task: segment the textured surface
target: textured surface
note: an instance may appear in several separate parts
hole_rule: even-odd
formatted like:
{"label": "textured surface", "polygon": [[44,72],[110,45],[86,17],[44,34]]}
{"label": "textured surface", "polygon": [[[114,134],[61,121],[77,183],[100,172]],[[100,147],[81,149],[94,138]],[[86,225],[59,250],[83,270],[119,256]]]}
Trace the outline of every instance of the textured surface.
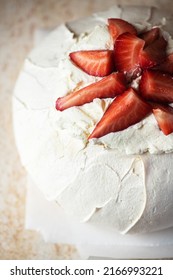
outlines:
{"label": "textured surface", "polygon": [[24,225],[26,182],[26,174],[24,169],[22,168],[16,148],[13,134],[11,106],[11,98],[16,79],[22,66],[25,57],[33,46],[33,36],[36,29],[41,28],[49,28],[58,25],[62,22],[71,20],[88,15],[96,11],[104,10],[117,3],[126,4],[138,4],[159,6],[167,9],[171,7],[171,1],[154,1],[150,0],[140,1],[120,1],[110,0],[104,1],[98,0],[94,1],[62,0],[52,0],[48,1],[44,0],[28,0],[24,1],[20,0],[0,0],[0,46],[1,50],[0,55],[0,69],[1,73],[0,80],[0,259],[69,259],[80,258],[74,247],[66,245],[54,244],[46,244],[42,239],[40,235],[34,232],[26,231]]}

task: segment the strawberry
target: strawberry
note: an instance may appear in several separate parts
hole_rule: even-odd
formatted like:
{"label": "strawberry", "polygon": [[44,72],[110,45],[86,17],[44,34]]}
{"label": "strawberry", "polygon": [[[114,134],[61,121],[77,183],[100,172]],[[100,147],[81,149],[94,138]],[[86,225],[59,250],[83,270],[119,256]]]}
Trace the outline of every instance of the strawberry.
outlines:
{"label": "strawberry", "polygon": [[143,48],[145,43],[145,41],[132,34],[128,33],[123,33],[125,34],[120,35],[115,42],[114,50],[115,62],[116,69],[121,72],[127,73],[127,77],[131,77],[132,76],[133,78],[139,75],[140,71],[139,62],[139,55]]}
{"label": "strawberry", "polygon": [[119,35],[123,34],[124,33],[128,32],[132,34],[137,35],[137,31],[134,26],[129,23],[126,21],[122,19],[116,18],[109,18],[108,21],[108,28],[110,33],[114,43],[115,41]]}
{"label": "strawberry", "polygon": [[166,106],[159,104],[155,104],[153,107],[153,113],[160,128],[165,135],[168,135],[173,132],[173,108],[170,106]]}
{"label": "strawberry", "polygon": [[159,64],[163,62],[166,58],[166,51],[167,43],[163,36],[161,36],[155,40],[154,41],[154,42],[150,44],[145,48],[143,50],[140,54],[139,61],[140,59],[140,65],[142,69],[145,69],[150,68]]}
{"label": "strawberry", "polygon": [[161,64],[157,66],[157,70],[165,72],[171,74],[173,74],[173,53],[172,53],[168,55],[165,61]]}
{"label": "strawberry", "polygon": [[[108,21],[108,28],[114,43],[114,51],[110,50],[100,50],[78,51],[70,53],[70,57],[76,66],[90,75],[104,77],[103,79],[90,85],[70,93],[66,96],[57,99],[56,104],[56,109],[61,111],[74,106],[80,106],[86,103],[92,102],[96,98],[115,98],[106,111],[101,119],[98,123],[88,139],[101,137],[109,133],[123,130],[139,122],[152,111],[156,119],[161,130],[167,135],[173,132],[173,108],[166,103],[173,103],[173,76],[169,75],[173,73],[173,53],[167,56],[166,52],[167,46],[167,42],[162,35],[158,26],[138,35],[134,26],[122,19],[110,18]],[[135,85],[132,80],[140,75],[139,92],[134,89]],[[127,83],[131,83],[131,87],[127,88]],[[118,71],[115,74],[115,69]]]}
{"label": "strawberry", "polygon": [[70,58],[74,63],[76,65],[85,72],[89,74],[90,75],[102,77],[108,75],[113,72],[114,68],[113,50],[90,50],[88,51],[79,51],[73,52],[69,54]]}
{"label": "strawberry", "polygon": [[98,123],[93,131],[89,137],[89,139],[94,138],[98,138],[103,136],[109,133],[123,130],[132,125],[137,123],[143,119],[146,115],[148,115],[151,110],[151,108],[149,104],[142,100],[142,98],[131,88],[130,88],[116,98],[114,100],[108,108],[101,119]]}
{"label": "strawberry", "polygon": [[145,41],[145,46],[143,47],[146,47],[152,43],[157,39],[159,38],[160,34],[160,29],[158,27],[154,27],[156,28],[153,28],[147,31],[140,34],[139,37]]}
{"label": "strawberry", "polygon": [[139,87],[141,94],[145,99],[158,102],[170,103],[173,102],[173,78],[171,75],[162,73],[158,71],[156,71],[146,70],[142,75],[141,81],[140,82]]}
{"label": "strawberry", "polygon": [[73,106],[78,106],[91,102],[96,98],[108,98],[112,97],[112,98],[122,93],[126,88],[126,81],[125,76],[121,73],[112,73],[112,74],[108,76],[97,82],[83,88],[77,91],[75,91],[63,97],[58,98],[56,102],[56,109],[62,111]]}

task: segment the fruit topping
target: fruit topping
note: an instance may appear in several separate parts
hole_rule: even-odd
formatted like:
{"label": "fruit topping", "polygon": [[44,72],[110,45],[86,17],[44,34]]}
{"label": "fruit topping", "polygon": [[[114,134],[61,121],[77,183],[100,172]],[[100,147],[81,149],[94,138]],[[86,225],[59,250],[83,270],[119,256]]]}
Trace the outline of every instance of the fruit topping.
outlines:
{"label": "fruit topping", "polygon": [[158,124],[158,125],[162,131],[165,135],[168,135],[173,132],[173,108],[170,106],[166,106],[159,104],[155,104],[153,107],[153,112]]}
{"label": "fruit topping", "polygon": [[90,75],[102,77],[108,75],[113,72],[114,68],[113,55],[113,51],[111,50],[92,50],[90,51],[78,51],[70,53],[70,55],[69,55],[71,59],[77,66]]}
{"label": "fruit topping", "polygon": [[168,55],[163,63],[158,66],[157,65],[157,70],[161,71],[166,73],[173,74],[173,53],[172,53]]}
{"label": "fruit topping", "polygon": [[156,28],[153,28],[147,31],[140,34],[139,37],[145,41],[145,46],[143,47],[146,47],[152,43],[157,39],[159,38],[160,34],[160,29],[158,27],[154,27]]}
{"label": "fruit topping", "polygon": [[77,91],[72,92],[67,95],[63,97],[58,98],[56,102],[56,109],[62,111],[73,106],[78,106],[91,102],[96,98],[113,98],[118,95],[122,93],[126,88],[126,82],[124,74],[120,73],[112,73],[112,74],[104,78],[97,82],[83,88]]}
{"label": "fruit topping", "polygon": [[[173,108],[167,104],[173,103],[173,54],[167,54],[167,42],[163,36],[159,27],[155,27],[149,30],[141,32],[138,35],[136,28],[131,24],[124,20],[111,17],[108,21],[108,29],[113,40],[114,46],[114,50],[81,50],[70,53],[70,58],[73,63],[83,71],[90,75],[103,77],[101,80],[77,90],[75,90],[63,97],[58,98],[56,102],[56,109],[61,111],[74,106],[80,106],[91,102],[96,98],[112,98],[113,100],[92,132],[88,139],[97,138],[101,137],[109,133],[121,131],[139,122],[150,113],[153,113],[157,121],[158,125],[165,135],[167,135],[173,132]],[[133,89],[134,85],[138,90]]]}
{"label": "fruit topping", "polygon": [[142,69],[150,68],[159,64],[163,62],[166,58],[166,51],[167,43],[163,36],[161,36],[155,40],[145,48],[144,46],[144,48],[140,54],[139,58],[140,62],[140,65]]}
{"label": "fruit topping", "polygon": [[122,94],[116,98],[114,100],[108,108],[101,119],[98,123],[93,131],[89,137],[90,138],[88,139],[101,137],[111,132],[115,132],[123,130],[134,124],[138,123],[140,121],[145,117],[151,112],[151,108],[149,104],[144,101],[138,94],[138,93],[131,88],[127,90]]}
{"label": "fruit topping", "polygon": [[156,101],[157,102],[169,103],[173,102],[173,78],[171,75],[163,73],[156,71],[146,70],[142,75],[141,81],[139,86],[141,94],[146,100]]}
{"label": "fruit topping", "polygon": [[145,41],[141,39],[135,35],[128,33],[123,33],[122,35],[118,36],[118,37],[115,42],[114,48],[115,64],[116,68],[118,71],[126,73],[128,77],[137,77],[140,72],[139,57],[140,53],[144,47]]}
{"label": "fruit topping", "polygon": [[137,35],[137,31],[135,27],[133,25],[122,19],[116,18],[109,18],[108,21],[108,28],[111,36],[113,40],[114,43],[115,41],[119,35],[120,35],[127,32],[132,34]]}

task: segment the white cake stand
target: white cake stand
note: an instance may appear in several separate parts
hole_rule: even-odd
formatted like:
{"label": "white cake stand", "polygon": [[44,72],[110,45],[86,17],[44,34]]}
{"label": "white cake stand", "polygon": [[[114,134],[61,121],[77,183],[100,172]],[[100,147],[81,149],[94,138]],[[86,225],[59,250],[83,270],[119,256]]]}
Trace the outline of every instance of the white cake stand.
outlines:
{"label": "white cake stand", "polygon": [[71,217],[67,217],[62,209],[55,203],[46,200],[42,194],[34,184],[30,178],[28,178],[28,187],[26,209],[26,229],[35,230],[40,232],[46,242],[69,244],[72,244],[76,246],[82,259],[95,258],[122,259],[152,259],[173,258],[173,228],[154,233],[137,235],[123,235],[103,229],[95,227],[86,223],[85,224],[74,221]]}

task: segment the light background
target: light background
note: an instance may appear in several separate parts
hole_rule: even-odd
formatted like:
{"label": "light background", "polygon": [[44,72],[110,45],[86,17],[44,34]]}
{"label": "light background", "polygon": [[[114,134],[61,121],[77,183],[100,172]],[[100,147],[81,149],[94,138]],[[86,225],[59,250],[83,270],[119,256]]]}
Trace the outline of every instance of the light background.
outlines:
{"label": "light background", "polygon": [[46,244],[38,233],[25,230],[24,225],[25,202],[26,186],[26,173],[20,162],[14,140],[12,122],[12,96],[14,85],[23,63],[24,59],[33,46],[33,36],[36,29],[41,28],[49,28],[54,27],[65,21],[68,21],[89,15],[94,12],[104,10],[110,7],[114,4],[143,5],[148,5],[157,6],[168,11],[172,8],[173,9],[172,0],[162,0],[164,1],[150,0],[137,1],[129,0],[120,1],[112,0],[26,0],[0,0],[0,259],[75,259],[79,258],[78,254],[74,247],[68,245],[52,244]]}

